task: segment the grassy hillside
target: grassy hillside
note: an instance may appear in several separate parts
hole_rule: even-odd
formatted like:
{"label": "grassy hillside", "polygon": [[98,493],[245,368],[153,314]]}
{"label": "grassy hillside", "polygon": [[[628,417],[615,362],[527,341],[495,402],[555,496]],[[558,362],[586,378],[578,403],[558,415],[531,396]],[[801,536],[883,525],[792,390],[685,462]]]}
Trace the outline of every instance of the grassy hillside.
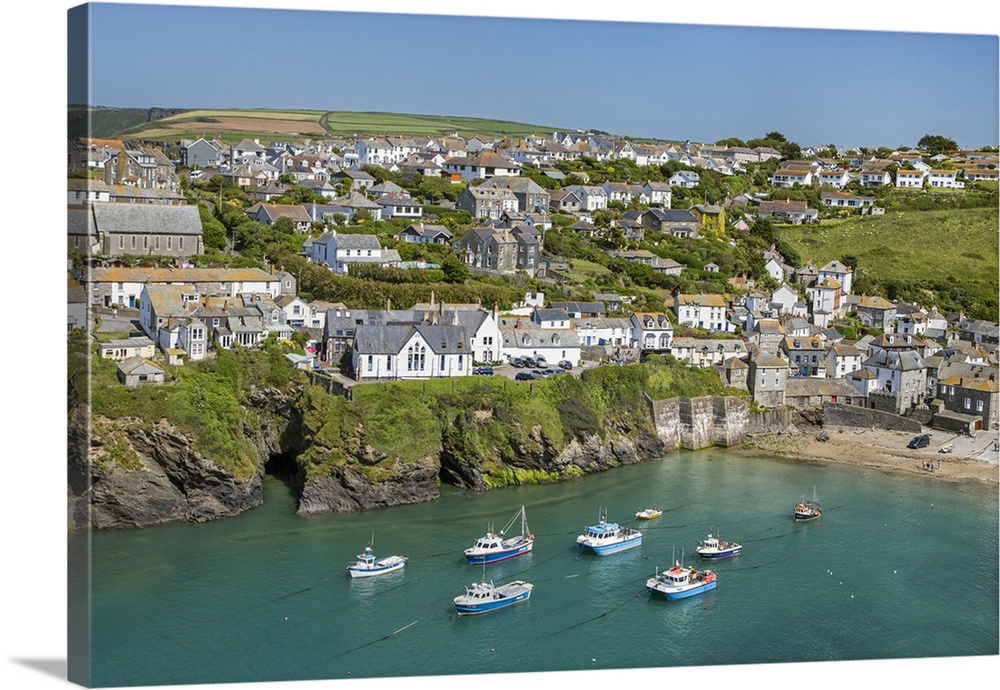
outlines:
{"label": "grassy hillside", "polygon": [[149,109],[129,108],[107,108],[101,107],[89,108],[81,106],[71,106],[68,111],[68,135],[73,138],[91,136],[99,138],[117,138],[120,133],[148,122]]}
{"label": "grassy hillside", "polygon": [[122,122],[120,129],[114,132],[127,138],[170,139],[214,137],[226,140],[257,138],[284,140],[329,136],[337,137],[403,135],[436,137],[454,133],[466,137],[473,135],[519,137],[535,134],[551,133],[556,127],[477,118],[373,112],[268,110],[193,110],[135,127],[137,121]]}
{"label": "grassy hillside", "polygon": [[811,259],[819,265],[850,256],[856,257],[856,292],[880,293],[891,299],[915,299],[933,297],[941,309],[955,308],[964,301],[970,317],[998,319],[998,254],[1000,248],[997,208],[916,211],[889,211],[882,217],[859,217],[822,225],[781,227],[779,233],[799,254],[803,261]]}

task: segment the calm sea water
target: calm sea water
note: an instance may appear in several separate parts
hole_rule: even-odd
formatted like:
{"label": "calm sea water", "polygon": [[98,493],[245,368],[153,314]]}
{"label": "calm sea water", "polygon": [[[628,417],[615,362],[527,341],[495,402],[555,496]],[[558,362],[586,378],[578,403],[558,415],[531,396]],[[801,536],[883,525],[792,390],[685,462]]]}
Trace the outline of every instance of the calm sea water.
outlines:
{"label": "calm sea water", "polygon": [[[998,500],[996,487],[955,484],[840,465],[802,464],[712,451],[673,454],[663,459],[555,485],[511,488],[479,495],[445,488],[438,502],[345,515],[297,518],[291,491],[279,480],[267,478],[264,506],[236,518],[201,525],[175,524],[142,531],[92,534],[92,684],[101,686],[598,669],[998,654]],[[462,553],[492,522],[499,529],[523,504],[536,540],[533,554],[486,567],[486,576],[497,584],[522,578],[536,585],[530,601],[483,617],[457,617],[451,600],[484,574],[481,566],[466,566]],[[648,596],[643,583],[674,556],[695,565],[694,546],[710,532],[744,543],[743,555],[710,566],[720,575],[716,591],[674,603]],[[610,521],[633,524],[645,533],[641,548],[606,558],[580,554],[574,540],[587,524],[595,524],[603,505]],[[382,577],[352,581],[344,570],[374,534],[376,555],[408,555],[406,569]],[[818,522],[794,523],[790,508],[815,487],[825,512]],[[651,504],[665,509],[662,519],[635,522],[634,512]]]}

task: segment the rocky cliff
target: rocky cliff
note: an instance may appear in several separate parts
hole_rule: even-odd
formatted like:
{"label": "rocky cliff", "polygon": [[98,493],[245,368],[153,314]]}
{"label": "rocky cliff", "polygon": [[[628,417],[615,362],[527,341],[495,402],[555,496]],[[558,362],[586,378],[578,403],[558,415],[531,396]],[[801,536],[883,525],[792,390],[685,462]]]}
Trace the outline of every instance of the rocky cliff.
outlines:
{"label": "rocky cliff", "polygon": [[251,463],[233,470],[205,455],[191,437],[164,420],[153,423],[135,418],[110,419],[88,414],[82,404],[71,405],[71,446],[87,450],[71,454],[71,527],[91,526],[98,529],[138,528],[173,521],[203,521],[236,515],[263,502],[262,479],[267,471],[282,472],[299,495],[298,514],[355,511],[436,500],[441,482],[480,491],[513,484],[551,482],[660,457],[668,450],[734,444],[746,433],[782,431],[788,418],[762,420],[750,413],[745,402],[725,397],[683,398],[636,404],[629,414],[607,414],[602,422],[577,406],[562,406],[566,417],[560,433],[523,418],[499,420],[485,401],[440,425],[440,438],[406,459],[372,446],[380,445],[366,434],[367,419],[340,397],[341,414],[307,404],[301,390],[260,389],[245,398],[243,432],[255,458]]}

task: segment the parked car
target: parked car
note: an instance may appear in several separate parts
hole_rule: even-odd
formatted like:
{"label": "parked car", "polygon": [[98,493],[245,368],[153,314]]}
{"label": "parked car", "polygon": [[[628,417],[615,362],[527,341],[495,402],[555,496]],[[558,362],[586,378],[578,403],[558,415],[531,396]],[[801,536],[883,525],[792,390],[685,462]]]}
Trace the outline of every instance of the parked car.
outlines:
{"label": "parked car", "polygon": [[544,370],[548,376],[553,376],[563,374],[565,373],[564,370],[557,368],[553,368],[549,368]]}
{"label": "parked car", "polygon": [[570,370],[573,368],[573,364],[567,360],[562,360],[557,363],[559,367],[565,370]]}
{"label": "parked car", "polygon": [[517,368],[525,368],[525,363],[522,357],[515,357],[510,360],[511,365]]}
{"label": "parked car", "polygon": [[929,446],[931,439],[931,434],[922,434],[912,438],[907,447],[911,449],[917,449]]}
{"label": "parked car", "polygon": [[535,358],[531,356],[524,356],[523,359],[525,367],[534,369],[538,366]]}
{"label": "parked car", "polygon": [[531,373],[537,378],[545,378],[549,376],[548,372],[544,370],[538,369],[534,369]]}
{"label": "parked car", "polygon": [[530,381],[536,378],[533,373],[527,372],[518,372],[515,376],[515,380],[522,381]]}
{"label": "parked car", "polygon": [[494,373],[492,366],[481,366],[473,369],[473,375],[477,375],[492,376]]}
{"label": "parked car", "polygon": [[543,355],[539,355],[535,357],[536,366],[541,369],[545,369],[549,367],[547,360]]}

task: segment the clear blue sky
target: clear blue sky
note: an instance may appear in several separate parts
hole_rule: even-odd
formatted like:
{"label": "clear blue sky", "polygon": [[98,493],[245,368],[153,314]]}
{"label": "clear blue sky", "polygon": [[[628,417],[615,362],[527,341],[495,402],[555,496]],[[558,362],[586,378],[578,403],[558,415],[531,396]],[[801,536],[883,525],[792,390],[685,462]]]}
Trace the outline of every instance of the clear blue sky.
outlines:
{"label": "clear blue sky", "polygon": [[[91,104],[115,106],[370,110],[488,117],[566,128],[592,128],[636,136],[712,141],[731,136],[748,139],[776,130],[798,143],[876,146],[914,145],[923,134],[944,134],[966,147],[998,144],[998,38],[994,35],[746,27],[495,17],[473,17],[282,10],[255,8],[97,4],[91,4]],[[87,96],[70,88],[70,101],[80,102]]]}

